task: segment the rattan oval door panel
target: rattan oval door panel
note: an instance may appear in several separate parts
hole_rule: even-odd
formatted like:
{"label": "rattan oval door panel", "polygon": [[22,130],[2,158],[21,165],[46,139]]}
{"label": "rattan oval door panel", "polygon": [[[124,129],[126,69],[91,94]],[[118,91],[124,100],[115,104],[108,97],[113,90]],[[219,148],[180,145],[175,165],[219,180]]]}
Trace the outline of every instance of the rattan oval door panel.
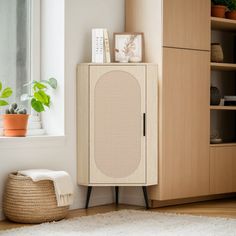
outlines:
{"label": "rattan oval door panel", "polygon": [[93,66],[90,71],[90,149],[90,161],[89,165],[90,173],[90,184],[97,184],[136,183],[140,184],[145,183],[145,167],[146,160],[145,153],[144,116],[146,108],[145,105],[145,66],[125,66],[121,67],[105,66],[106,67]]}

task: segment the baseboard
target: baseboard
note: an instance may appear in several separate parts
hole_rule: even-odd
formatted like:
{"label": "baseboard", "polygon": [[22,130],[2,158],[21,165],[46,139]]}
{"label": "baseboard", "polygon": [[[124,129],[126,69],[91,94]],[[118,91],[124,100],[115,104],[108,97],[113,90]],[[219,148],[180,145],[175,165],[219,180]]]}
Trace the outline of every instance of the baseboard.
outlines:
{"label": "baseboard", "polygon": [[214,200],[223,199],[231,198],[236,197],[236,193],[229,193],[227,194],[220,194],[207,196],[195,197],[182,199],[166,200],[159,201],[157,200],[151,200],[151,207],[154,208],[170,206],[178,205],[183,204],[193,203],[198,202]]}

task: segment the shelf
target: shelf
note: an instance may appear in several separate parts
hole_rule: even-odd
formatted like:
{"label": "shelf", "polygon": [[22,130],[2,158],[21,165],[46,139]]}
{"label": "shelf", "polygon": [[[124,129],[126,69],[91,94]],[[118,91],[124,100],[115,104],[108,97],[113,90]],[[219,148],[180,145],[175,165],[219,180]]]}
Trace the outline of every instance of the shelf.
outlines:
{"label": "shelf", "polygon": [[210,109],[213,110],[236,110],[236,106],[210,106]]}
{"label": "shelf", "polygon": [[236,20],[231,20],[223,18],[213,17],[211,17],[211,28],[214,30],[231,31],[236,31]]}
{"label": "shelf", "polygon": [[236,64],[230,63],[217,63],[211,62],[211,70],[215,70],[228,71],[236,71]]}
{"label": "shelf", "polygon": [[236,143],[220,143],[218,144],[210,144],[210,147],[230,147],[235,146],[236,148]]}

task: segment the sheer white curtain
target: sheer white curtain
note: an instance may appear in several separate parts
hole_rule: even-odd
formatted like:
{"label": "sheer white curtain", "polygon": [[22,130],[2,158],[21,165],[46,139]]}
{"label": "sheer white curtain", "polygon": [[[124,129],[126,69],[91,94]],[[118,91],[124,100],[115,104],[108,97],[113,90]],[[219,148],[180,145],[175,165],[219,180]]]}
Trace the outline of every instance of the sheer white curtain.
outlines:
{"label": "sheer white curtain", "polygon": [[[30,81],[30,5],[29,0],[0,0],[0,79],[4,86],[10,86],[14,91],[13,95],[9,100],[9,102],[16,102],[27,107],[28,109],[28,103],[21,103],[20,98],[21,94],[26,93],[28,88],[23,86],[26,82]],[[6,108],[1,108],[1,113],[3,113]]]}
{"label": "sheer white curtain", "polygon": [[[25,106],[30,114],[31,112],[29,102],[22,102],[20,98],[22,94],[27,93],[29,88],[24,86],[28,82],[31,80],[31,52],[31,37],[32,23],[31,4],[33,0],[0,0],[0,80],[3,84],[3,87],[10,86],[13,90],[12,98],[8,99],[9,103],[17,102],[20,105]],[[39,135],[44,134],[39,116],[35,116],[34,111],[32,116],[31,116],[29,124],[29,130],[28,135]],[[7,107],[0,107],[0,115],[4,113]],[[0,135],[2,135],[2,122],[0,118]]]}

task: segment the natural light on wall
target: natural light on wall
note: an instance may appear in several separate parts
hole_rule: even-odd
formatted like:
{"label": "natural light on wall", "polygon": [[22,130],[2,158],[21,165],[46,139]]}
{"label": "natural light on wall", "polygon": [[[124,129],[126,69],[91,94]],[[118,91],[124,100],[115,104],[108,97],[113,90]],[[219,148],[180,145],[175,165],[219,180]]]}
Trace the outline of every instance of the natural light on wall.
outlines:
{"label": "natural light on wall", "polygon": [[[60,135],[64,134],[64,0],[53,0],[47,1],[41,0],[0,0],[0,80],[3,84],[3,87],[11,87],[14,93],[8,101],[10,103],[15,102],[27,108],[30,117],[27,136],[35,135],[37,136],[46,134],[53,135]],[[53,101],[50,110],[48,109],[42,116],[33,111],[28,102],[20,99],[21,95],[29,92],[28,88],[25,84],[33,80],[46,80],[52,77],[56,78],[58,82],[58,90],[50,95]],[[0,137],[3,134],[1,117],[0,119]],[[0,115],[4,113],[7,107],[0,107]]]}

